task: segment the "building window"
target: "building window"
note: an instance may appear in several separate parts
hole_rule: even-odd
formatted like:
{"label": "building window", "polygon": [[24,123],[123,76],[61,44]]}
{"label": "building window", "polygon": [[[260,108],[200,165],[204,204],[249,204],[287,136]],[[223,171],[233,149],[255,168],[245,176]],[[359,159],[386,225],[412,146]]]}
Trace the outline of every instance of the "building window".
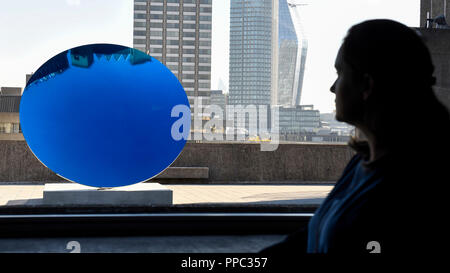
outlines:
{"label": "building window", "polygon": [[134,19],[146,19],[147,17],[146,16],[148,15],[144,14],[140,14],[136,13],[134,15]]}

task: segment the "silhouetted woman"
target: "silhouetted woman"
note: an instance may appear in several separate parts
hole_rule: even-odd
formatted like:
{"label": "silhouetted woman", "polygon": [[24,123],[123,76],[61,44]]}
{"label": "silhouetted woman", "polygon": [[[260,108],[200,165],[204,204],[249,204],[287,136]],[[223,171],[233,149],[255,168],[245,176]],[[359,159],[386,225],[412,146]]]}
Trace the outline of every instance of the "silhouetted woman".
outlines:
{"label": "silhouetted woman", "polygon": [[428,49],[415,30],[392,20],[369,20],[351,27],[336,57],[337,79],[330,89],[336,96],[336,119],[353,125],[364,134],[365,139],[352,139],[349,144],[356,152],[333,189],[311,219],[307,228],[289,236],[284,242],[266,249],[263,253],[285,254],[308,253],[368,253],[374,250],[383,253],[394,253],[401,254],[434,252],[447,236],[444,188],[449,181],[449,162],[450,122],[448,110],[435,98],[432,87],[435,82],[433,75],[434,69]]}

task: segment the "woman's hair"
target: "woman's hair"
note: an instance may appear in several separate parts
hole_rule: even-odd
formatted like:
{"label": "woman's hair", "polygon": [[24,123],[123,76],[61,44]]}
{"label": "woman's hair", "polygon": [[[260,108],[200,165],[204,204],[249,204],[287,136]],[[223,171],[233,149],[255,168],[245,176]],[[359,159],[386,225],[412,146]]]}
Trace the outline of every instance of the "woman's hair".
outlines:
{"label": "woman's hair", "polygon": [[[433,75],[434,68],[428,48],[415,30],[395,21],[379,19],[366,21],[351,27],[342,44],[342,55],[345,62],[357,73],[361,75],[367,74],[372,77],[374,84],[373,92],[371,93],[364,106],[363,122],[374,134],[383,139],[390,148],[396,148],[419,132],[414,128],[424,128],[426,134],[431,134],[441,126],[448,130],[450,123],[448,111],[435,97],[432,87],[435,83]],[[367,145],[354,139],[348,144],[358,151],[367,152]]]}

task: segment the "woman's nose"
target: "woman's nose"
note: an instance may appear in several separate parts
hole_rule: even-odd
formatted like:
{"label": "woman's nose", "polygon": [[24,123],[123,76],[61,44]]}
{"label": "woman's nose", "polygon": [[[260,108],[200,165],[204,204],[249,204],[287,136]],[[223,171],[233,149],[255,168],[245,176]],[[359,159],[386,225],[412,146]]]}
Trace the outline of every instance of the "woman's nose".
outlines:
{"label": "woman's nose", "polygon": [[335,93],[335,89],[336,81],[335,81],[330,88],[330,91],[333,93]]}

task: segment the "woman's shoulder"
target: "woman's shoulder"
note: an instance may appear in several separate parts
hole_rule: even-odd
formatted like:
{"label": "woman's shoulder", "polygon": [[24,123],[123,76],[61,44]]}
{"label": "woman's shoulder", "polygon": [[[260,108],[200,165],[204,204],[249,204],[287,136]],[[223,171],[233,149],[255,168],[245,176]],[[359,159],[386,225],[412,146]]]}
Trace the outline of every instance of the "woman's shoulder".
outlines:
{"label": "woman's shoulder", "polygon": [[360,154],[361,153],[356,153],[349,161],[346,166],[343,172],[344,173],[345,173],[357,167],[358,163],[360,163],[363,159],[364,161],[364,155]]}
{"label": "woman's shoulder", "polygon": [[356,153],[349,161],[343,171],[341,176],[337,182],[336,185],[342,184],[344,181],[351,180],[353,179],[353,175],[359,164],[364,160],[364,156],[358,153]]}

